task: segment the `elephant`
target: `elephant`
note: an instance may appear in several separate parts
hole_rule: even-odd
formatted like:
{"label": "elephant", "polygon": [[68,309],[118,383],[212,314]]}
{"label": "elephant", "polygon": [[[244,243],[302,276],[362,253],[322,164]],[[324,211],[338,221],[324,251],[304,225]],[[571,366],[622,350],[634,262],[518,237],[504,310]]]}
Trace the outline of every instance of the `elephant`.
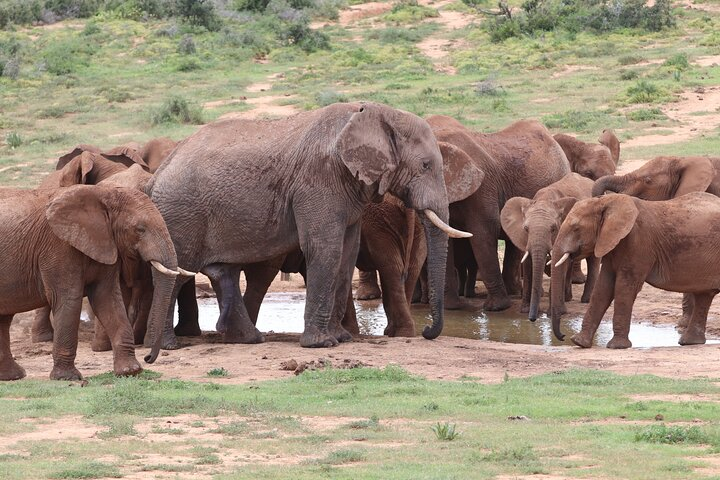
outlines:
{"label": "elephant", "polygon": [[[720,157],[687,156],[689,157],[662,156],[654,158],[635,170],[624,175],[614,175],[602,177],[597,180],[593,188],[593,196],[599,196],[607,191],[635,196],[642,199],[659,201],[672,199],[691,192],[706,192],[720,197]],[[678,324],[681,328],[686,326],[689,322],[692,309],[692,295],[683,295],[683,317]]]}
{"label": "elephant", "polygon": [[[363,206],[390,192],[419,212],[429,241],[432,324],[423,331],[425,338],[436,338],[442,330],[443,312],[442,292],[448,235],[467,235],[448,226],[448,201],[444,183],[442,157],[429,125],[417,116],[381,104],[360,102],[337,104],[274,121],[231,119],[209,123],[180,144],[158,170],[147,189],[166,222],[181,263],[197,271],[217,265],[245,265],[262,262],[301,248],[307,263],[307,297],[304,317],[306,326],[299,342],[304,347],[329,347],[352,338],[341,326],[360,240],[360,222]],[[264,341],[262,335],[249,320],[242,301],[237,301],[224,337],[225,342],[252,343]],[[167,348],[175,346],[172,319],[168,314],[163,343]],[[172,297],[176,297],[184,279],[179,279]],[[232,287],[234,298],[241,298],[237,284]],[[149,361],[156,360],[158,352],[153,346]]]}
{"label": "elephant", "polygon": [[[679,345],[700,344],[705,343],[705,329],[708,311],[714,297],[720,290],[720,239],[715,228],[708,228],[720,224],[720,198],[704,192],[695,192],[665,201],[648,201],[622,194],[611,195],[579,201],[571,210],[561,228],[553,248],[553,258],[559,259],[553,266],[553,271],[571,257],[595,255],[603,260],[596,286],[583,319],[581,331],[570,338],[579,347],[589,348],[603,315],[614,300],[613,337],[608,344],[608,348],[628,348],[632,346],[628,337],[634,301],[644,282],[661,289],[689,294],[694,300],[689,323],[679,339]],[[552,322],[554,334],[559,340],[564,339],[559,327],[559,317],[553,315]]]}
{"label": "elephant", "polygon": [[[551,251],[560,226],[568,213],[577,200],[590,198],[594,182],[590,179],[573,172],[554,183],[539,190],[531,200],[523,197],[515,197],[508,200],[501,212],[501,222],[503,228],[517,248],[525,252],[528,261],[523,262],[523,301],[521,311],[528,312],[528,318],[532,321],[537,320],[540,301],[543,291],[542,282],[547,256]],[[581,301],[588,303],[597,274],[598,266],[594,257],[588,257],[588,279],[585,285]],[[562,289],[553,290],[551,304],[564,310],[564,301],[572,295],[571,290],[568,295],[567,289],[571,286],[571,278],[567,278]],[[568,273],[572,276],[572,269],[568,269]]]}
{"label": "elephant", "polygon": [[566,134],[557,134],[553,136],[563,150],[570,164],[572,171],[592,180],[596,180],[603,176],[614,174],[619,160],[620,144],[612,129],[605,129],[599,139],[599,144],[586,143]]}
{"label": "elephant", "polygon": [[134,343],[122,300],[119,282],[121,258],[138,257],[153,264],[154,293],[151,314],[152,322],[151,336],[153,340],[161,337],[162,322],[170,306],[170,296],[178,268],[174,247],[161,215],[146,195],[136,191],[116,187],[76,185],[55,190],[29,191],[0,200],[0,252],[0,267],[5,274],[0,279],[0,380],[11,380],[25,377],[25,372],[13,359],[10,349],[9,327],[15,313],[27,311],[49,304],[53,313],[55,328],[51,379],[75,380],[83,378],[74,364],[76,354],[82,297],[87,295],[98,319],[111,337],[114,359],[114,372],[118,375],[136,375],[142,370],[134,355]]}
{"label": "elephant", "polygon": [[367,271],[359,270],[359,281],[355,296],[359,300],[370,300],[379,298],[382,296],[382,292],[378,283],[378,275],[376,270],[372,269]]}
{"label": "elephant", "polygon": [[[436,115],[427,118],[440,146],[447,168],[459,175],[463,168],[473,165],[485,173],[485,180],[468,189],[470,194],[450,204],[450,224],[456,228],[464,229],[473,234],[470,241],[479,272],[489,294],[484,304],[485,310],[494,311],[508,309],[512,303],[507,293],[520,293],[519,269],[521,253],[511,242],[506,241],[502,275],[500,269],[497,252],[498,239],[509,240],[500,223],[500,212],[508,199],[519,196],[532,198],[538,190],[559,180],[570,172],[570,167],[563,151],[544,126],[534,120],[521,120],[496,133],[484,134],[470,130],[451,117]],[[459,308],[462,304],[457,296],[456,279],[452,269],[448,265],[446,308]]]}
{"label": "elephant", "polygon": [[[145,172],[142,164],[134,162],[131,157],[117,151],[107,156],[93,152],[97,148],[90,146],[78,146],[70,153],[59,158],[58,165],[62,165],[59,169],[49,174],[38,187],[39,190],[52,190],[73,185],[82,184],[93,185],[98,184],[111,178],[115,179],[115,185],[141,190],[149,179],[149,174]],[[48,342],[53,340],[54,334],[52,324],[50,320],[50,307],[43,307],[36,311],[31,330],[31,338],[33,342]],[[93,351],[105,351],[110,349],[109,339],[102,332],[102,325],[93,339]],[[135,310],[130,313],[131,322],[135,323]],[[146,275],[146,282],[153,283],[147,270]],[[149,303],[152,297],[148,294],[145,299],[145,303]],[[129,275],[128,264],[123,272]]]}
{"label": "elephant", "polygon": [[720,197],[720,157],[712,157],[690,156],[686,157],[663,156],[654,158],[635,170],[623,175],[613,175],[602,177],[596,181],[592,192],[594,196],[599,196],[607,191],[626,194],[647,200],[668,200],[692,192],[707,192]]}
{"label": "elephant", "polygon": [[169,155],[178,143],[171,139],[166,137],[159,137],[147,141],[137,152],[147,165],[150,173],[155,173],[162,163]]}

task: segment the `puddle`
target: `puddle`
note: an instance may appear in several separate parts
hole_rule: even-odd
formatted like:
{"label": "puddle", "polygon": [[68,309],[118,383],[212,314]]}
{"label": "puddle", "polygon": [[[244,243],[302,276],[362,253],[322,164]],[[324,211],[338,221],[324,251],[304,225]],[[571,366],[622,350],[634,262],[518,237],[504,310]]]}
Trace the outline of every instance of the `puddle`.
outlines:
{"label": "puddle", "polygon": [[[566,342],[560,342],[552,334],[550,319],[543,316],[533,323],[512,308],[506,311],[485,313],[479,309],[475,310],[471,308],[466,310],[446,311],[443,335],[474,339],[485,339],[500,342],[551,346],[570,345],[569,335],[580,330],[582,318],[564,316],[561,329],[568,337]],[[305,292],[271,293],[266,296],[259,313],[258,325],[259,331],[270,332],[302,333],[304,324],[303,320]],[[678,345],[679,334],[672,325],[655,325],[647,323],[632,323],[630,337],[635,348],[646,348]],[[385,314],[381,301],[355,302],[359,326],[362,334],[371,335],[382,335],[386,324]],[[214,331],[219,312],[215,298],[198,299],[201,330]],[[429,307],[425,305],[412,305],[412,312],[419,333],[429,321]],[[611,322],[603,320],[595,337],[595,345],[604,347],[613,335]],[[720,343],[717,339],[708,339],[708,343]]]}

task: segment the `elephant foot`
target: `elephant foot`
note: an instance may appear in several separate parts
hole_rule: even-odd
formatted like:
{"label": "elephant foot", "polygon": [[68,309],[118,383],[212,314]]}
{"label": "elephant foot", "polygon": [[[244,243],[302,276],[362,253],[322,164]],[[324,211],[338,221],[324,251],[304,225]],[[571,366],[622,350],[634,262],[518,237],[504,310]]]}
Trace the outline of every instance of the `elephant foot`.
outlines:
{"label": "elephant foot", "polygon": [[53,335],[54,335],[52,330],[46,330],[42,331],[32,331],[31,336],[31,343],[36,343],[53,342]]}
{"label": "elephant foot", "polygon": [[338,340],[326,332],[321,332],[316,326],[310,326],[305,328],[305,330],[301,336],[300,341],[301,347],[310,348],[323,348],[332,347],[338,345]]}
{"label": "elephant foot", "polygon": [[253,344],[264,343],[265,340],[263,334],[254,326],[246,332],[235,329],[227,330],[223,335],[223,342],[226,343]]}
{"label": "elephant foot", "polygon": [[589,303],[591,295],[591,294],[587,293],[589,294],[583,294],[581,298],[581,303]]}
{"label": "elephant foot", "polygon": [[699,333],[695,332],[692,333],[686,330],[680,337],[678,343],[683,346],[687,345],[691,345],[706,344],[706,338],[704,332]]}
{"label": "elephant foot", "polygon": [[105,335],[106,336],[99,337],[95,336],[91,343],[91,347],[92,351],[97,352],[112,351],[112,346],[109,338]]}
{"label": "elephant foot", "polygon": [[74,365],[67,366],[63,366],[55,365],[52,370],[50,374],[50,380],[68,380],[73,381],[78,380],[82,380],[83,378],[81,374]]}
{"label": "elephant foot", "polygon": [[507,296],[503,297],[499,297],[489,296],[485,302],[483,308],[487,311],[500,311],[508,309],[512,304],[511,300]]}
{"label": "elephant foot", "polygon": [[571,282],[573,283],[571,284],[584,284],[586,281],[586,275],[581,273],[573,273]]}
{"label": "elephant foot", "polygon": [[334,337],[339,343],[342,343],[352,341],[352,334],[342,327],[341,326],[333,328],[329,328],[329,332],[330,336]]}
{"label": "elephant foot", "polygon": [[626,337],[619,337],[616,335],[607,343],[607,348],[614,349],[626,349],[631,347],[632,345],[631,341]]}
{"label": "elephant foot", "polygon": [[415,337],[416,335],[414,326],[405,326],[403,327],[394,328],[391,333],[386,332],[385,335],[391,337]]}
{"label": "elephant foot", "polygon": [[571,341],[576,345],[583,348],[592,348],[592,335],[586,335],[581,332],[576,334],[571,337]]}
{"label": "elephant foot", "polygon": [[12,358],[8,361],[0,363],[0,381],[6,381],[17,380],[25,377],[26,373],[24,369]]}
{"label": "elephant foot", "polygon": [[121,359],[115,359],[114,364],[114,374],[117,376],[134,376],[139,374],[142,372],[142,368],[138,362],[134,357],[125,357]]}
{"label": "elephant foot", "polygon": [[568,290],[570,291],[566,291],[564,298],[565,302],[572,301],[573,297],[572,292],[572,290]]}
{"label": "elephant foot", "polygon": [[[180,348],[179,344],[175,335],[173,331],[163,331],[163,337],[161,343],[161,349],[166,350],[175,350]],[[151,347],[153,345],[145,345]]]}
{"label": "elephant foot", "polygon": [[176,336],[201,336],[202,332],[197,322],[181,322],[174,328],[174,332]]}
{"label": "elephant foot", "polygon": [[367,285],[361,284],[356,291],[355,299],[362,300],[366,300],[377,299],[381,297],[381,292],[379,288],[375,285]]}

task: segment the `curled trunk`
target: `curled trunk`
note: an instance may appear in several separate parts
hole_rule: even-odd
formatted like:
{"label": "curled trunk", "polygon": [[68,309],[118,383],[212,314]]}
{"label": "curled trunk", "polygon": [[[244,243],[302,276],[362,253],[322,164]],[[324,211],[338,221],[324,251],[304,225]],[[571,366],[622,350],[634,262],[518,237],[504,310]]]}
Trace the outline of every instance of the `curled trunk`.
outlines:
{"label": "curled trunk", "polygon": [[607,175],[596,180],[593,186],[592,193],[592,197],[597,197],[603,195],[606,191],[610,191],[618,193],[622,191],[623,180],[623,176],[611,175]]}
{"label": "curled trunk", "polygon": [[547,259],[548,249],[539,247],[533,249],[531,254],[532,264],[532,281],[530,306],[528,316],[529,320],[533,321],[537,320],[540,301],[543,291],[542,284],[546,257]]}
{"label": "curled trunk", "polygon": [[[445,273],[447,257],[447,251],[448,235],[438,228],[424,215],[421,216],[427,241],[427,263],[428,281],[429,285],[428,290],[429,303],[431,311],[432,325],[425,327],[422,333],[423,337],[427,339],[436,339],[441,333],[443,328],[445,277]],[[447,209],[441,213],[444,222],[448,219]]]}

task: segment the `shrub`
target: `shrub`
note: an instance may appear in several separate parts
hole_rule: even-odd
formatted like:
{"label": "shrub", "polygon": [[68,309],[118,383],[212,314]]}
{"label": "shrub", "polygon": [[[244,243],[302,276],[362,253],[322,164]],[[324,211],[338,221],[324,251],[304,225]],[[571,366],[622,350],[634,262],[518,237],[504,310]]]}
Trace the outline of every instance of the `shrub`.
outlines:
{"label": "shrub", "polygon": [[644,57],[637,55],[626,55],[618,58],[618,64],[623,66],[636,64],[641,62],[644,61]]}
{"label": "shrub", "polygon": [[86,41],[82,41],[76,38],[72,38],[67,40],[53,43],[41,54],[43,68],[49,73],[56,75],[64,75],[72,73],[81,67],[86,67],[89,63],[89,56],[94,53],[90,45]]}
{"label": "shrub", "polygon": [[18,58],[11,58],[5,62],[0,71],[0,76],[9,78],[15,81],[18,77],[20,72],[20,64]]}
{"label": "shrub", "polygon": [[178,15],[191,25],[205,28],[209,31],[217,31],[222,27],[221,22],[215,10],[212,0],[177,0],[176,10]]}
{"label": "shrub", "polygon": [[180,41],[177,48],[178,52],[184,54],[192,54],[196,53],[196,46],[192,35],[184,35]]}
{"label": "shrub", "polygon": [[5,28],[10,24],[25,24],[40,20],[43,7],[41,0],[5,0],[0,3],[0,28]]}
{"label": "shrub", "polygon": [[677,70],[684,70],[688,69],[690,65],[688,59],[687,54],[683,53],[679,53],[674,55],[666,60],[663,64],[663,66],[669,67],[673,68]]}
{"label": "shrub", "polygon": [[423,20],[426,18],[436,17],[440,15],[437,10],[429,7],[423,6],[418,4],[417,0],[401,0],[394,4],[390,12],[384,15],[384,19],[389,22],[393,22],[398,24],[405,23],[415,23]]}
{"label": "shrub", "polygon": [[657,120],[667,118],[665,114],[658,108],[654,108],[646,109],[643,108],[635,110],[626,113],[626,117],[630,120],[635,121],[642,121]]}
{"label": "shrub", "polygon": [[659,425],[653,425],[635,433],[635,442],[641,441],[651,443],[671,444],[684,443],[691,443],[698,444],[707,442],[707,437],[698,426],[667,426],[663,424]]}
{"label": "shrub", "polygon": [[621,72],[620,76],[621,80],[631,80],[635,79],[639,77],[639,72],[636,70],[628,70],[624,71],[621,71]]}
{"label": "shrub", "polygon": [[645,80],[639,80],[636,84],[628,88],[626,94],[630,103],[653,103],[664,99],[666,95],[661,89],[654,84]]}
{"label": "shrub", "polygon": [[199,124],[203,123],[202,110],[200,106],[192,104],[180,96],[171,96],[154,112],[151,113],[151,124],[156,125],[166,123],[176,123]]}
{"label": "shrub", "polygon": [[6,135],[6,142],[8,146],[12,149],[16,149],[22,145],[23,141],[20,135],[16,132],[11,132]]}
{"label": "shrub", "polygon": [[212,377],[225,377],[229,376],[229,372],[223,367],[217,367],[212,369],[207,372],[207,376]]}
{"label": "shrub", "polygon": [[437,424],[431,427],[436,436],[440,440],[447,441],[451,441],[455,439],[459,434],[456,430],[456,425],[446,422],[442,424],[438,422]]}

